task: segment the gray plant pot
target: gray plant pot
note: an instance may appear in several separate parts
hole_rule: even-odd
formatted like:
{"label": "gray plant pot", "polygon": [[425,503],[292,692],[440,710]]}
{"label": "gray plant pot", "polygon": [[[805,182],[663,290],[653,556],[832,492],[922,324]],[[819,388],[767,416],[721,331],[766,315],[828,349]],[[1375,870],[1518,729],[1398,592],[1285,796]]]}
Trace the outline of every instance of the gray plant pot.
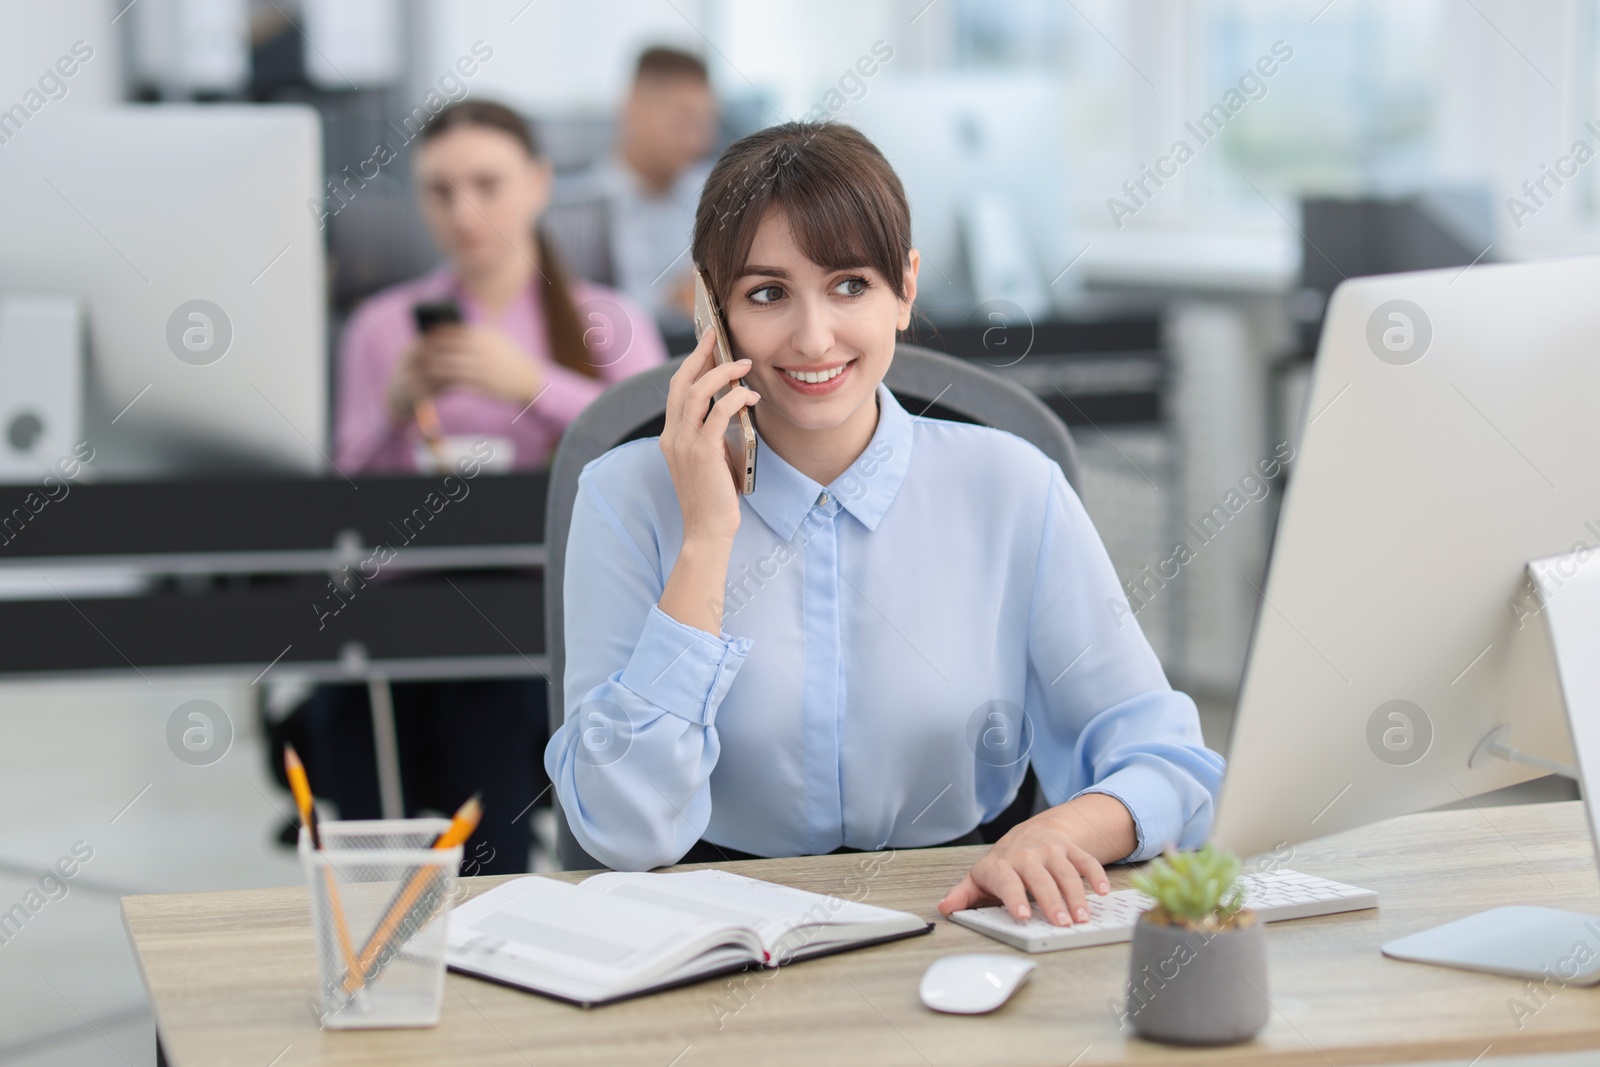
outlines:
{"label": "gray plant pot", "polygon": [[1141,920],[1135,926],[1124,1017],[1141,1037],[1162,1042],[1192,1045],[1222,1045],[1245,1041],[1257,1033],[1269,1021],[1265,924],[1258,919],[1250,925],[1211,933]]}

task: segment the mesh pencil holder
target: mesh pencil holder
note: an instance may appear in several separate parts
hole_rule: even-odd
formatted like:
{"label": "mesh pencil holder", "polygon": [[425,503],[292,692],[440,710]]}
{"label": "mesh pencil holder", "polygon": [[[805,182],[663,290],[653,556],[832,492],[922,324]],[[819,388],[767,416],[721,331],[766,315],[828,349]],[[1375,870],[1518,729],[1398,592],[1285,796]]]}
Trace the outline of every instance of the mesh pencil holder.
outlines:
{"label": "mesh pencil holder", "polygon": [[448,919],[463,849],[434,849],[429,846],[450,824],[448,819],[401,819],[320,822],[321,852],[312,848],[308,834],[302,829],[298,850],[307,876],[321,981],[321,1020],[327,1028],[425,1027],[439,1023],[442,1003]]}

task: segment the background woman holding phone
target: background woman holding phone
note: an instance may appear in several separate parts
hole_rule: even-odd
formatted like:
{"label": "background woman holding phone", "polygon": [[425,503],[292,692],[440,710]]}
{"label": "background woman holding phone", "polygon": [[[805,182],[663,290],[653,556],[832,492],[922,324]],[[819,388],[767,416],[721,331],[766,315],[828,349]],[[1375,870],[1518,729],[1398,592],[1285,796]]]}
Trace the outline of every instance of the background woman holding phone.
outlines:
{"label": "background woman holding phone", "polygon": [[[414,177],[426,223],[448,262],[428,275],[382,291],[357,308],[344,332],[339,356],[335,464],[345,473],[429,470],[489,442],[489,470],[545,466],[566,425],[610,384],[666,360],[665,349],[653,319],[616,291],[569,278],[536,225],[550,195],[551,168],[540,156],[525,120],[505,106],[468,100],[440,111],[423,130],[414,158]],[[548,728],[544,679],[396,683],[392,686],[407,814],[426,808],[447,812],[481,790],[486,814],[475,845],[478,874],[525,871],[532,841],[528,810],[545,787],[537,759]],[[346,818],[377,817],[379,806],[366,687],[339,684],[319,688],[306,704],[314,775]]]}
{"label": "background woman holding phone", "polygon": [[[632,870],[691,860],[974,843],[1014,798],[1031,761],[1046,807],[1004,834],[939,904],[946,913],[993,899],[1026,918],[1030,897],[1052,924],[1087,918],[1085,886],[1107,893],[1104,864],[1197,845],[1207,836],[1224,760],[1202,744],[1194,701],[1172,689],[1131,613],[1101,541],[1059,466],[1030,444],[999,429],[918,417],[883,385],[899,331],[909,326],[919,270],[905,195],[892,167],[861,133],[840,124],[787,123],[735,142],[717,162],[700,201],[692,253],[722,311],[736,362],[715,365],[710,330],[671,380],[663,435],[622,445],[590,464],[580,479],[567,556],[565,722],[546,747],[546,766],[579,843],[604,864]],[[751,411],[759,439],[755,492],[739,495],[730,476],[723,433],[738,410]],[[1002,726],[1015,732],[1007,759],[995,759],[984,732]]]}
{"label": "background woman holding phone", "polygon": [[[569,277],[536,225],[550,198],[551,168],[539,155],[526,121],[505,106],[483,101],[468,101],[445,108],[423,129],[413,165],[423,217],[448,263],[428,275],[384,290],[358,307],[345,330],[340,350],[335,462],[343,471],[413,471],[429,458],[417,419],[417,404],[434,405],[445,436],[494,439],[511,452],[500,459],[505,467],[528,468],[546,465],[565,426],[609,385],[666,360],[665,349],[652,319],[621,293]],[[452,303],[457,315],[439,314]]]}

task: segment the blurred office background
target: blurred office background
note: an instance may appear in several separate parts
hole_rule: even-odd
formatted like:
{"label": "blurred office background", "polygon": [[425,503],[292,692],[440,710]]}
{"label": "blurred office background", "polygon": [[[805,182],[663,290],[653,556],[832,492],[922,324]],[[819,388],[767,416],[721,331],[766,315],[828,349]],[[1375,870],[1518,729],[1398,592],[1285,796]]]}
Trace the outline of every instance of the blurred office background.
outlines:
{"label": "blurred office background", "polygon": [[[85,398],[59,417],[101,448],[84,479],[143,486],[261,462],[276,476],[326,477],[334,341],[358,301],[438,263],[415,209],[405,134],[447,99],[499,99],[528,116],[558,171],[549,229],[579,273],[608,281],[577,176],[612,150],[616,114],[641,48],[664,43],[704,56],[720,103],[718,145],[783,118],[826,116],[860,124],[886,151],[908,187],[926,263],[916,340],[990,366],[1034,390],[1071,424],[1083,459],[1083,496],[1174,683],[1197,695],[1209,743],[1224,747],[1279,500],[1292,473],[1304,388],[1327,295],[1343,276],[1571,254],[1600,248],[1600,9],[1595,0],[851,0],[585,0],[0,0],[0,298],[86,279],[83,380],[39,373],[0,346],[0,408],[34,390]],[[234,672],[126,670],[0,674],[0,909],[24,898],[45,868],[81,839],[95,852],[63,900],[53,900],[0,944],[0,1064],[153,1063],[153,1028],[118,920],[117,893],[294,883],[300,869],[274,838],[291,805],[265,771],[264,686]],[[211,412],[176,380],[141,403],[146,353],[126,336],[173,309],[145,291],[187,271],[182,286],[224,271],[239,278],[223,302],[274,358]],[[0,545],[0,630],[12,641],[27,602],[149,595],[149,580],[19,561]],[[222,710],[232,740],[221,759],[200,765],[176,759],[166,730],[176,707],[198,699]],[[205,112],[299,105],[255,147]],[[133,139],[103,110],[128,106],[176,118]],[[0,410],[12,452],[26,452],[42,430]],[[14,455],[0,481],[34,485],[41,472]],[[197,566],[160,587],[173,595],[203,592]],[[225,230],[184,234],[185,210]],[[146,435],[118,449],[111,424]],[[48,190],[21,159],[50,165]],[[663,321],[674,355],[688,341]],[[81,134],[51,142],[52,123]]]}

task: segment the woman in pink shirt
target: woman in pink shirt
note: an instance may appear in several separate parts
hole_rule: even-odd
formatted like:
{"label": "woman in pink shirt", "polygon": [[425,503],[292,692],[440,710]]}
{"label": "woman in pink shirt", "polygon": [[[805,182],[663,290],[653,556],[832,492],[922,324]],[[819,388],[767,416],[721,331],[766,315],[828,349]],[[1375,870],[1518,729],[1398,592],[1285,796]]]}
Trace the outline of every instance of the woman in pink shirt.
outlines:
{"label": "woman in pink shirt", "polygon": [[[619,292],[569,278],[534,224],[550,199],[551,169],[540,157],[525,121],[498,104],[469,100],[441,111],[423,130],[413,165],[426,223],[450,262],[432,273],[381,291],[358,307],[345,328],[340,347],[334,462],[342,472],[416,470],[421,441],[415,413],[418,401],[433,400],[445,435],[497,439],[514,453],[500,462],[515,468],[545,467],[564,428],[610,384],[665,361],[667,354],[653,320]],[[414,305],[449,300],[457,304],[464,322],[417,332]]]}
{"label": "woman in pink shirt", "polygon": [[[666,361],[665,348],[653,320],[618,292],[569,278],[534,224],[549,200],[551,169],[539,156],[527,125],[515,112],[496,104],[468,100],[439,112],[423,130],[413,160],[423,215],[449,263],[431,274],[384,290],[363,303],[350,318],[340,344],[334,461],[341,472],[413,472],[432,463],[416,417],[431,402],[448,445],[461,446],[486,437],[497,448],[490,469],[547,467],[560,435],[579,412],[614,382]],[[532,838],[527,812],[547,788],[540,756],[547,737],[547,696],[544,678],[405,683],[392,686],[407,813],[454,810],[472,792],[482,792],[486,816],[465,861],[470,873],[508,873],[526,870]],[[321,686],[307,702],[306,727],[314,775],[345,818],[375,818],[379,813],[370,713],[364,685]],[[456,304],[462,321],[418,331],[414,306],[447,301]]]}

